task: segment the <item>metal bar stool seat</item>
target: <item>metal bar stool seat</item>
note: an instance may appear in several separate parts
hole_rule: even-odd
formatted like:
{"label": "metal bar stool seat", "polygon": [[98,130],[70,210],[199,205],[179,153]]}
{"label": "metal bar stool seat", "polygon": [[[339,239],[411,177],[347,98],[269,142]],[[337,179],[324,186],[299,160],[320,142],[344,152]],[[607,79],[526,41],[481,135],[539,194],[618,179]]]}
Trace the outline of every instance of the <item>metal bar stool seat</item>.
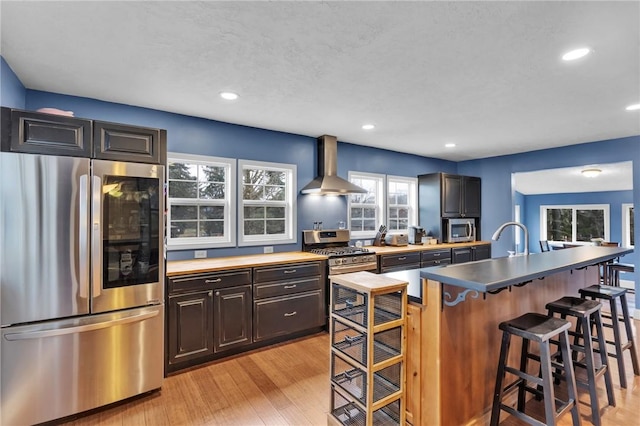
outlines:
{"label": "metal bar stool seat", "polygon": [[[597,426],[601,425],[601,420],[596,381],[599,377],[604,376],[609,406],[616,406],[611,376],[606,351],[600,351],[600,367],[595,366],[593,342],[597,342],[599,348],[606,347],[600,311],[602,305],[597,301],[584,299],[576,297],[563,297],[555,301],[548,303],[546,307],[549,316],[559,315],[563,320],[568,316],[576,318],[576,326],[575,331],[569,330],[568,334],[574,337],[574,342],[571,346],[573,366],[585,369],[587,374],[587,382],[576,379],[577,385],[585,387],[589,390],[593,424]],[[596,329],[596,337],[592,336],[592,324]],[[584,354],[583,360],[578,361],[578,354]],[[556,358],[561,354],[557,353],[551,356]]]}
{"label": "metal bar stool seat", "polygon": [[[498,425],[501,409],[532,425],[540,426],[545,425],[556,425],[558,419],[569,410],[572,415],[573,425],[581,425],[581,421],[577,401],[577,393],[569,342],[568,331],[571,327],[571,323],[563,319],[550,317],[536,313],[527,313],[517,318],[500,323],[499,327],[503,332],[490,424],[492,426]],[[562,365],[567,383],[568,401],[562,401],[556,398],[553,383],[552,364],[549,342],[554,337],[558,337],[558,343],[564,361]],[[525,413],[525,391],[538,395],[542,394],[544,400],[545,416],[544,422],[534,418]],[[523,338],[519,370],[507,365],[510,345],[512,335]],[[528,362],[531,357],[529,351],[530,341],[536,342],[540,350],[539,363],[540,361],[541,378],[528,373]],[[517,410],[503,403],[504,397],[516,389],[518,390]],[[506,372],[514,375],[518,378],[507,386],[503,386]],[[527,385],[532,382],[536,387]]]}
{"label": "metal bar stool seat", "polygon": [[[609,302],[611,315],[602,315],[603,318],[612,320],[610,323],[603,320],[603,326],[612,329],[614,337],[613,341],[605,340],[606,343],[613,346],[615,352],[608,352],[608,349],[604,349],[608,355],[614,357],[617,362],[621,388],[627,388],[626,372],[624,361],[624,350],[630,351],[634,375],[640,375],[640,369],[634,341],[629,310],[627,303],[626,296],[627,290],[624,288],[606,285],[593,285],[579,290],[580,296],[585,299],[589,298],[595,300],[605,300]],[[623,342],[620,327],[621,321],[624,325],[626,336],[626,342]],[[622,308],[622,317],[619,316],[617,306],[618,300]]]}

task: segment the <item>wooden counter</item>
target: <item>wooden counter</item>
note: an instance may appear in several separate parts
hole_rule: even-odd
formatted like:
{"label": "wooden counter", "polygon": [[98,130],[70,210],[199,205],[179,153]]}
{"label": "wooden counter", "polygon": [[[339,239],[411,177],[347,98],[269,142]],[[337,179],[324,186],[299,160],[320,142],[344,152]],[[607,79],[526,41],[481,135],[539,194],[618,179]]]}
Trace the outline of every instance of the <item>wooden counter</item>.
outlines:
{"label": "wooden counter", "polygon": [[195,259],[176,261],[167,261],[167,277],[187,274],[237,269],[270,265],[275,264],[283,264],[310,261],[326,260],[328,256],[314,254],[307,252],[298,251],[300,252],[290,252],[223,257],[219,258]]}
{"label": "wooden counter", "polygon": [[[559,256],[556,260],[546,259],[551,266],[556,261],[563,264],[562,268],[549,270],[538,276],[530,276],[533,270],[511,269],[511,276],[504,271],[505,259],[495,259],[451,266],[462,268],[472,273],[475,268],[493,271],[507,282],[520,283],[531,281],[523,286],[509,285],[491,293],[447,284],[425,277],[424,271],[431,268],[422,269],[422,303],[409,303],[407,321],[407,420],[414,425],[459,425],[488,424],[493,396],[501,340],[500,323],[528,312],[546,313],[545,304],[565,296],[579,296],[578,289],[599,283],[599,267],[595,263],[617,256],[614,252],[602,252],[608,248],[599,248],[594,252],[586,248],[589,254],[574,252],[577,264],[566,263],[566,252],[583,249],[579,248],[548,253]],[[520,351],[520,339],[513,339],[510,352],[510,365],[517,365]],[[455,294],[467,292],[466,297],[451,306],[445,304],[446,293]],[[547,253],[532,255],[528,261],[536,266]]]}
{"label": "wooden counter", "polygon": [[474,241],[476,242],[456,243],[434,244],[411,245],[403,246],[365,246],[366,249],[378,255],[393,254],[397,254],[415,252],[453,248],[460,248],[481,245],[490,245],[491,241]]}

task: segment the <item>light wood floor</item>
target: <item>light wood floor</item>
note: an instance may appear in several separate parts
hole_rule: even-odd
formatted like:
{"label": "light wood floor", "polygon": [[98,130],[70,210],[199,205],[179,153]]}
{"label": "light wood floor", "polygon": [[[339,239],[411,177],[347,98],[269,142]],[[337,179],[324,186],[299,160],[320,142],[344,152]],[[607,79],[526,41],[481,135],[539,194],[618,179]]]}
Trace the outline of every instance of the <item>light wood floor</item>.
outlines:
{"label": "light wood floor", "polygon": [[[326,413],[329,408],[329,336],[324,333],[221,361],[171,376],[165,380],[161,391],[141,397],[62,423],[75,426],[94,425],[102,426],[121,425],[143,426],[182,425],[326,425]],[[612,366],[612,374],[617,402],[617,407],[607,407],[602,410],[602,425],[607,426],[640,426],[640,377],[633,375],[627,350],[627,390],[620,389],[616,366]],[[581,398],[580,410],[583,425],[591,425],[588,393],[580,390]],[[606,403],[603,382],[599,385],[601,405]],[[560,426],[571,425],[571,415],[566,415],[560,421]],[[505,418],[501,425],[513,425],[520,424],[512,418]],[[640,321],[634,320],[635,330],[640,326]]]}

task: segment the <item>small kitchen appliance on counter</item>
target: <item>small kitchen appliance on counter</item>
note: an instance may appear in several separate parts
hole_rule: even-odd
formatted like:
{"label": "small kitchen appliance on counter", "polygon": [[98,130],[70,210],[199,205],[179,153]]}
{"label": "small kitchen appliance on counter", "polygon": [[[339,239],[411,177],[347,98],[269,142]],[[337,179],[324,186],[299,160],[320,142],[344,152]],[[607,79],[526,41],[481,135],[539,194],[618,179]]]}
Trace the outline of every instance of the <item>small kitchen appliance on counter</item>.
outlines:
{"label": "small kitchen appliance on counter", "polygon": [[423,237],[425,237],[425,233],[424,228],[417,226],[411,226],[410,228],[409,226],[408,240],[408,244],[419,245],[423,244]]}
{"label": "small kitchen appliance on counter", "polygon": [[407,246],[408,244],[408,238],[406,234],[390,234],[385,236],[385,242],[387,246]]}

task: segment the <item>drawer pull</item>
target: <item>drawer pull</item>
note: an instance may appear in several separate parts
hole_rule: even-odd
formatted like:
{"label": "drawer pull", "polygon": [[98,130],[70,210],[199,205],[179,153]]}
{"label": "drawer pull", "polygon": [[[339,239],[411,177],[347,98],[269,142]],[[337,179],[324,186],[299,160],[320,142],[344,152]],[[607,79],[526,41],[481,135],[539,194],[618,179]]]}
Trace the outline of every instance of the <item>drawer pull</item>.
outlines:
{"label": "drawer pull", "polygon": [[282,288],[287,289],[292,289],[297,287],[297,285],[295,284],[291,285],[286,285]]}
{"label": "drawer pull", "polygon": [[297,313],[297,311],[293,311],[293,312],[283,314],[285,315],[283,316],[288,317],[295,316]]}
{"label": "drawer pull", "polygon": [[205,283],[217,283],[222,281],[222,279],[220,278],[215,278],[217,279],[205,280]]}
{"label": "drawer pull", "polygon": [[399,257],[398,259],[399,261],[403,261],[407,259],[406,256],[402,256],[404,257]]}
{"label": "drawer pull", "polygon": [[286,270],[282,273],[287,274],[291,274],[297,272],[297,270],[295,269],[291,269],[293,270]]}
{"label": "drawer pull", "polygon": [[435,257],[438,257],[442,254],[440,253],[433,253],[434,258]]}

